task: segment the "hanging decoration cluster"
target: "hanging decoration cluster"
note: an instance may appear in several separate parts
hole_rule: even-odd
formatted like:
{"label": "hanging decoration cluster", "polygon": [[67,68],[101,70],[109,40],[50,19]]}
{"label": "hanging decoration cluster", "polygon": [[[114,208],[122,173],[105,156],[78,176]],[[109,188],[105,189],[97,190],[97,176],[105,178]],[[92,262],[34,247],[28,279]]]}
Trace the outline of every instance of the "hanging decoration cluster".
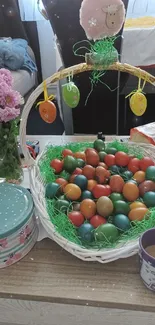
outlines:
{"label": "hanging decoration cluster", "polygon": [[[87,65],[88,64],[94,65],[94,70],[91,75],[91,90],[87,98],[86,103],[95,85],[99,82],[104,83],[101,78],[105,73],[109,65],[110,65],[118,61],[119,56],[117,51],[115,47],[114,48],[114,43],[118,36],[116,36],[119,32],[124,24],[125,18],[125,9],[124,4],[122,0],[83,0],[80,10],[80,23],[84,30],[86,34],[88,40],[76,43],[73,48],[75,55],[84,56],[80,54],[82,50],[86,50],[85,57]],[[96,67],[100,65],[104,66],[102,71],[97,71]],[[87,45],[83,45],[83,42],[87,42]],[[79,49],[76,47],[80,45]],[[110,90],[110,87],[106,85]],[[89,48],[86,47],[89,45]]]}

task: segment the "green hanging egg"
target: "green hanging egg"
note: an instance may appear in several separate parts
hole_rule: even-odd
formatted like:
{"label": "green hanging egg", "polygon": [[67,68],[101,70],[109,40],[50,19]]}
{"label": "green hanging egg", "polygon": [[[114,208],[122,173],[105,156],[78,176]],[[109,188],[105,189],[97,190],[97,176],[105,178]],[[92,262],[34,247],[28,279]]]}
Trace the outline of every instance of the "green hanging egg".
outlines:
{"label": "green hanging egg", "polygon": [[74,108],[79,104],[80,98],[80,93],[78,88],[73,82],[69,82],[69,83],[63,85],[62,88],[62,92],[63,98],[65,102],[70,108]]}

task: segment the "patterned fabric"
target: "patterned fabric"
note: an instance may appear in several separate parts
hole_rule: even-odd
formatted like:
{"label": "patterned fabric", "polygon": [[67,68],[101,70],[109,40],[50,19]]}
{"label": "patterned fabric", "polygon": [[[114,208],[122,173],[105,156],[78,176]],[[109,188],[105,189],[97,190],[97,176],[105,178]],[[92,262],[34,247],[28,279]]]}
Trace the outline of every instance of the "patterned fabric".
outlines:
{"label": "patterned fabric", "polygon": [[37,71],[37,68],[35,63],[31,58],[28,53],[28,44],[26,40],[22,39],[14,39],[9,38],[5,39],[0,39],[0,68],[6,68],[14,71],[17,70],[22,69],[26,69],[31,72]]}

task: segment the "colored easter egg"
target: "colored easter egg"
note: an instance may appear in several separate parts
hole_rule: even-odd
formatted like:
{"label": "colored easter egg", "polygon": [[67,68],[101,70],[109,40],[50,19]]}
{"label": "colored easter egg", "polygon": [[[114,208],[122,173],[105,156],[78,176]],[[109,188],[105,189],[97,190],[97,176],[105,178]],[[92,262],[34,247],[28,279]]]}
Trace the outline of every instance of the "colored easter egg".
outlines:
{"label": "colored easter egg", "polygon": [[62,212],[62,213],[66,213],[69,208],[70,204],[67,200],[62,200],[58,199],[55,203],[55,209]]}
{"label": "colored easter egg", "polygon": [[52,199],[58,194],[60,187],[60,185],[54,182],[50,182],[52,183],[48,183],[46,187],[45,194],[46,197]]}
{"label": "colored easter egg", "polygon": [[137,207],[139,208],[132,209],[129,214],[128,216],[131,221],[139,221],[143,220],[145,216],[149,211],[146,207]]}
{"label": "colored easter egg", "polygon": [[104,162],[104,159],[107,154],[105,151],[100,151],[99,154],[100,162]]}
{"label": "colored easter egg", "polygon": [[144,157],[144,158],[140,160],[139,165],[140,165],[140,169],[143,171],[146,171],[147,168],[151,166],[154,166],[155,165],[153,159],[152,159],[149,157]]}
{"label": "colored easter egg", "polygon": [[81,189],[75,184],[70,183],[70,184],[67,185],[64,189],[65,197],[66,195],[67,199],[73,200],[75,201],[79,199],[81,195]]}
{"label": "colored easter egg", "polygon": [[147,168],[146,171],[146,180],[150,180],[155,182],[155,166],[151,166]]}
{"label": "colored easter egg", "polygon": [[131,210],[139,208],[146,208],[146,205],[143,203],[139,201],[136,201],[130,204],[130,208]]}
{"label": "colored easter egg", "polygon": [[123,195],[119,193],[113,192],[110,196],[110,198],[112,201],[113,202],[121,200],[123,200]]}
{"label": "colored easter egg", "polygon": [[83,190],[80,200],[82,201],[86,199],[90,199],[93,200],[94,199],[93,195],[90,191],[86,190],[84,192]]}
{"label": "colored easter egg", "polygon": [[96,141],[95,139],[94,146],[94,147],[98,152],[106,150],[105,149],[105,142],[103,140],[99,139],[97,139]]}
{"label": "colored easter egg", "polygon": [[50,166],[54,169],[55,173],[60,173],[63,169],[63,161],[62,161],[58,159],[53,159],[50,164]]}
{"label": "colored easter egg", "polygon": [[86,160],[87,164],[92,166],[94,167],[98,166],[100,160],[99,157],[98,153],[94,150],[90,150],[92,151],[87,151],[86,154]]}
{"label": "colored easter egg", "polygon": [[117,151],[117,149],[112,147],[110,147],[106,149],[106,153],[109,154],[115,155]]}
{"label": "colored easter egg", "polygon": [[144,202],[145,204],[148,208],[155,207],[155,192],[150,191],[150,192],[145,193],[143,197]]}
{"label": "colored easter egg", "polygon": [[130,182],[130,181],[126,183],[123,188],[123,195],[125,198],[126,199],[131,202],[132,201],[134,201],[138,199],[139,195],[139,189],[137,185],[132,182]]}
{"label": "colored easter egg", "polygon": [[147,106],[147,101],[146,97],[143,93],[139,92],[137,92],[131,96],[130,101],[130,107],[133,113],[137,116],[141,116],[145,113]]}
{"label": "colored easter egg", "polygon": [[94,201],[90,199],[86,199],[82,201],[80,207],[81,214],[82,213],[85,217],[85,218],[89,219],[95,215],[96,213],[96,205]]}
{"label": "colored easter egg", "polygon": [[80,211],[80,203],[73,203],[73,211]]}
{"label": "colored easter egg", "polygon": [[77,167],[82,168],[85,166],[85,161],[83,159],[79,158],[77,158]]}
{"label": "colored easter egg", "polygon": [[114,203],[114,210],[115,214],[123,214],[128,215],[129,211],[130,211],[130,207],[128,203],[124,201],[120,200],[116,201]]}
{"label": "colored easter egg", "polygon": [[57,110],[55,104],[53,102],[49,101],[46,101],[42,103],[39,106],[39,112],[42,119],[47,123],[49,123],[49,124],[54,122],[56,118],[57,114]]}
{"label": "colored easter egg", "polygon": [[110,185],[112,192],[116,192],[121,193],[123,189],[124,183],[125,185],[123,178],[119,175],[115,175],[111,176],[109,185]]}
{"label": "colored easter egg", "polygon": [[114,209],[112,201],[106,196],[103,196],[99,198],[96,205],[97,205],[97,210],[98,214],[104,217],[107,217],[111,215],[113,211],[113,207]]}
{"label": "colored easter egg", "polygon": [[77,175],[74,180],[74,184],[75,184],[80,187],[82,191],[86,190],[87,188],[88,182],[87,178],[83,175]]}
{"label": "colored easter egg", "polygon": [[155,182],[148,180],[147,180],[143,182],[139,185],[140,196],[144,197],[142,196],[147,192],[151,191],[155,191]]}
{"label": "colored easter egg", "polygon": [[84,222],[84,216],[79,212],[81,211],[73,211],[69,213],[68,216],[68,217],[73,224],[77,227],[81,226]]}
{"label": "colored easter egg", "polygon": [[122,214],[118,214],[114,216],[113,221],[114,224],[119,230],[124,231],[128,231],[126,230],[130,229],[131,225],[130,227],[130,221],[128,217],[126,215]]}
{"label": "colored easter egg", "polygon": [[134,174],[133,179],[136,180],[137,183],[139,184],[145,181],[145,172],[143,171],[138,171]]}
{"label": "colored easter egg", "polygon": [[71,156],[66,156],[64,159],[64,166],[63,166],[65,171],[69,172],[70,173],[71,173],[75,170],[77,166],[77,162],[75,158]]}
{"label": "colored easter egg", "polygon": [[92,192],[92,191],[95,186],[96,184],[97,186],[97,181],[93,180],[88,180],[87,190],[91,192]]}
{"label": "colored easter egg", "polygon": [[80,98],[80,93],[78,88],[73,82],[69,82],[69,83],[63,85],[62,88],[62,92],[63,98],[65,102],[70,108],[74,108],[79,104]]}
{"label": "colored easter egg", "polygon": [[60,185],[60,189],[62,193],[65,187],[68,183],[65,179],[61,178],[57,178],[55,182]]}
{"label": "colored easter egg", "polygon": [[78,229],[78,233],[82,240],[88,242],[89,242],[93,241],[94,237],[94,228],[91,224],[87,223],[84,224],[80,227]]}
{"label": "colored easter egg", "polygon": [[103,224],[107,223],[107,220],[104,218],[98,215],[94,215],[96,216],[93,216],[90,220],[91,225],[95,228],[96,228]]}
{"label": "colored easter egg", "polygon": [[86,165],[86,167],[85,165],[82,172],[83,174],[88,180],[96,178],[95,177],[95,168],[94,167],[90,165]]}
{"label": "colored easter egg", "polygon": [[105,241],[110,242],[112,243],[116,241],[119,235],[119,231],[118,230],[115,226],[115,225],[109,223],[105,223],[107,224],[104,224],[98,227],[95,231],[95,237],[96,241]]}

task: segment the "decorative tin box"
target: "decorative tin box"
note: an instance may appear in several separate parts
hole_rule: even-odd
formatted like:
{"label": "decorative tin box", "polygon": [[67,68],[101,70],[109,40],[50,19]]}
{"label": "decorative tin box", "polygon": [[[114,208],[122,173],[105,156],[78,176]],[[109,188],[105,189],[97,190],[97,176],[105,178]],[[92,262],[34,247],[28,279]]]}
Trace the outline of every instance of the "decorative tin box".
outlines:
{"label": "decorative tin box", "polygon": [[19,186],[11,184],[6,183],[2,183],[0,186],[0,268],[8,266],[18,261],[26,255],[32,248],[37,240],[38,234],[38,229],[34,215],[34,210],[33,201],[29,191]]}

